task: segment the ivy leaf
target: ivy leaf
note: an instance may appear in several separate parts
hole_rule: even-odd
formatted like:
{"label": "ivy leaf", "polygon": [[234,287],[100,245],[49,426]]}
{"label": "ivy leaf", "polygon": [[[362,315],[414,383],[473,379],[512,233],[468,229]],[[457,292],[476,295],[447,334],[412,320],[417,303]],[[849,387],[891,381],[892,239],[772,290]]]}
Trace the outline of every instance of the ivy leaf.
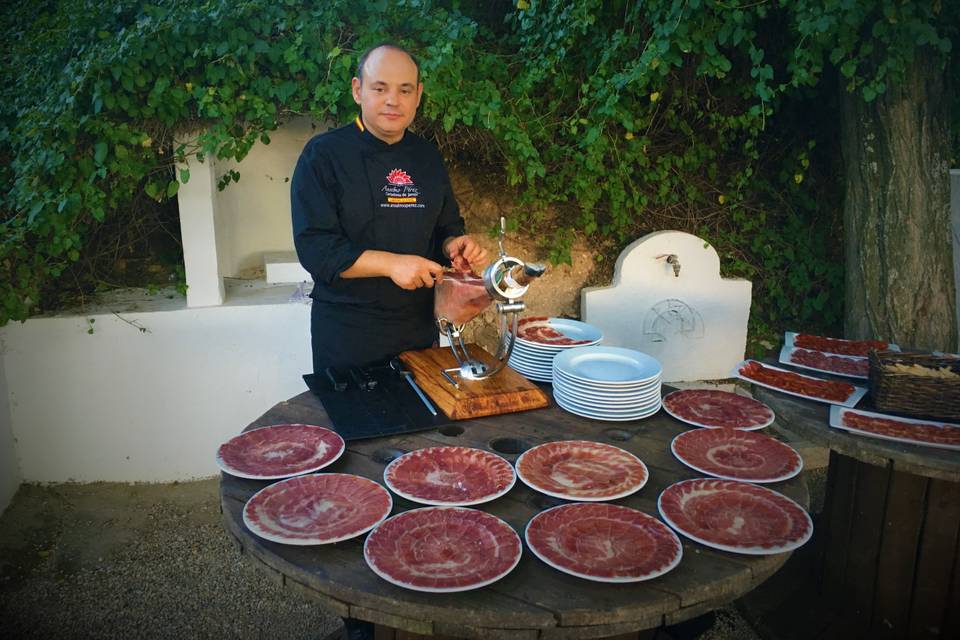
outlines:
{"label": "ivy leaf", "polygon": [[170,198],[177,194],[180,184],[177,180],[173,180],[168,183],[166,190],[166,197]]}
{"label": "ivy leaf", "polygon": [[94,145],[94,159],[97,164],[101,165],[105,159],[107,154],[108,148],[107,144],[102,141],[98,142]]}
{"label": "ivy leaf", "polygon": [[45,202],[37,200],[31,207],[28,213],[27,220],[28,224],[32,225],[36,217],[42,209]]}
{"label": "ivy leaf", "polygon": [[179,176],[180,174],[180,181],[185,184],[189,181],[190,176],[190,172],[188,168],[180,169]]}

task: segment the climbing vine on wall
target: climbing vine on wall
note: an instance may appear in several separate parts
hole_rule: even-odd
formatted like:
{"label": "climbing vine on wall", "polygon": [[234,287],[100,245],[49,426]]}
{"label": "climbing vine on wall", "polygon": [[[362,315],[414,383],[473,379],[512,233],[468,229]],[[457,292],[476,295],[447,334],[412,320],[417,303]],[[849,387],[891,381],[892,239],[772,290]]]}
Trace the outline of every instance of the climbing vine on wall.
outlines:
{"label": "climbing vine on wall", "polygon": [[[773,331],[786,322],[826,326],[838,320],[841,304],[835,201],[822,199],[836,182],[807,106],[827,102],[814,91],[835,68],[847,89],[870,100],[903,72],[903,58],[919,45],[949,53],[953,8],[920,1],[775,0],[521,1],[336,0],[138,1],[53,0],[13,6],[0,20],[4,41],[0,111],[0,217],[0,324],[55,305],[70,267],[83,259],[105,223],[127,229],[151,203],[170,202],[190,175],[175,168],[190,155],[240,160],[293,113],[344,123],[356,112],[348,89],[359,51],[385,38],[405,44],[418,54],[427,88],[418,126],[435,133],[445,147],[486,161],[493,175],[518,189],[524,223],[536,223],[554,260],[566,260],[577,236],[615,250],[644,231],[670,227],[700,233],[717,246],[730,273],[754,279],[757,330]],[[222,187],[242,176],[237,173],[224,175]],[[897,56],[880,48],[899,45]]]}

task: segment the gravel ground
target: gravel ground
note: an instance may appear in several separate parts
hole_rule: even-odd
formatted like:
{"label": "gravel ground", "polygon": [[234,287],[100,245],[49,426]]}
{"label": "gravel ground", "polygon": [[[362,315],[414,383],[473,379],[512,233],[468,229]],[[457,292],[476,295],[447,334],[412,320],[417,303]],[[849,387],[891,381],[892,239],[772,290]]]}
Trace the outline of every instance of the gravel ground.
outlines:
{"label": "gravel ground", "polygon": [[23,486],[0,521],[0,616],[3,638],[322,638],[340,627],[340,620],[315,604],[284,590],[239,555],[221,526],[216,496],[216,480],[176,485],[133,485],[118,484]]}
{"label": "gravel ground", "polygon": [[[23,486],[0,520],[0,638],[269,638],[274,639],[323,638],[340,628],[340,619],[300,595],[286,591],[238,553],[220,523],[216,479],[185,483],[134,485],[111,483]],[[757,640],[756,634],[733,606],[718,609],[712,622],[696,621],[657,632],[658,640],[697,638],[701,640]],[[824,473],[811,473],[811,492],[816,506]]]}

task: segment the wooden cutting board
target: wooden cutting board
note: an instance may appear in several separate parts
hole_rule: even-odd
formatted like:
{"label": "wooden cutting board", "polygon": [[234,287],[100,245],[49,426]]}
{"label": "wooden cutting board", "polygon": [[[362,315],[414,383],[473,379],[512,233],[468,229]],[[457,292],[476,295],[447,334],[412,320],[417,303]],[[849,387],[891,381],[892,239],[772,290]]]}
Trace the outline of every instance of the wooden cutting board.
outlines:
{"label": "wooden cutting board", "polygon": [[[421,388],[450,419],[458,420],[523,411],[549,406],[549,398],[538,387],[508,366],[493,376],[483,380],[466,380],[453,376],[461,382],[458,390],[442,375],[441,370],[459,366],[448,347],[435,347],[428,349],[402,352],[399,356]],[[495,364],[495,358],[482,348],[472,344],[467,345],[470,353],[474,358],[490,366]]]}

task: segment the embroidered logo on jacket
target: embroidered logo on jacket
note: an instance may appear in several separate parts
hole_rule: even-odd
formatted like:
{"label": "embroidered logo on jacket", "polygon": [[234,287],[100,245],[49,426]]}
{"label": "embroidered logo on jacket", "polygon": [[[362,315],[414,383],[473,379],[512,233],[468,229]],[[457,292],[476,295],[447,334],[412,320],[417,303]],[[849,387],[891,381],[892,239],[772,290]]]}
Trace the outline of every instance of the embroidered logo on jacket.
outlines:
{"label": "embroidered logo on jacket", "polygon": [[386,203],[381,203],[381,207],[396,208],[422,208],[426,205],[418,203],[419,191],[410,175],[401,169],[396,168],[387,173],[386,180],[387,184],[382,189],[386,196]]}
{"label": "embroidered logo on jacket", "polygon": [[393,185],[413,185],[413,181],[407,173],[401,169],[394,169],[387,174],[387,182]]}

